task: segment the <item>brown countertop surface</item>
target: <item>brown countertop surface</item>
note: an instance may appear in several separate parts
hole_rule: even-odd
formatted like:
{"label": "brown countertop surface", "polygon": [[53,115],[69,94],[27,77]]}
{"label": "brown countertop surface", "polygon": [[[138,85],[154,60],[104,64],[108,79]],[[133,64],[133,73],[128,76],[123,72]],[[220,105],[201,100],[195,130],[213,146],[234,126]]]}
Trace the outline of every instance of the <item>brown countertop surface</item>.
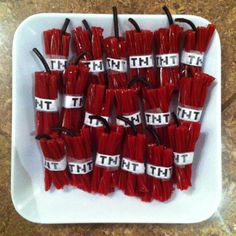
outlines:
{"label": "brown countertop surface", "polygon": [[[236,45],[235,41],[236,37],[236,0],[201,0],[197,1],[189,0],[164,1],[150,0],[146,1],[124,0],[112,1],[98,0],[94,1],[84,0],[56,0],[52,1],[20,0],[12,0],[8,1],[0,0],[0,7],[0,88],[0,129],[0,235],[69,235],[171,235],[236,235],[236,121]],[[174,15],[176,13],[198,15],[208,19],[215,24],[220,35],[222,46],[222,134],[223,149],[222,151],[223,173],[223,191],[222,200],[217,212],[208,220],[198,224],[180,225],[158,224],[89,224],[67,225],[42,225],[30,223],[21,217],[15,210],[11,201],[10,190],[11,126],[11,108],[12,102],[11,91],[12,87],[11,70],[12,60],[11,55],[13,35],[18,25],[27,17],[34,14],[42,12],[50,12],[111,13],[111,9],[113,5],[117,6],[120,13],[160,14],[162,12],[161,8],[165,3]]]}

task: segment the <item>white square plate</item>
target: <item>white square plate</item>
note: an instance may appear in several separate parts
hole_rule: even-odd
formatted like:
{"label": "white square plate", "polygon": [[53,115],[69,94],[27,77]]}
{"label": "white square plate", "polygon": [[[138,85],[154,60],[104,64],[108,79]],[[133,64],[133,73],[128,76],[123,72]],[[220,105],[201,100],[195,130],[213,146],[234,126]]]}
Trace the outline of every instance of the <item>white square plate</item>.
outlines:
{"label": "white square plate", "polygon": [[[11,189],[12,199],[17,212],[29,221],[40,223],[101,223],[105,222],[112,223],[135,223],[193,223],[202,221],[210,217],[216,210],[221,198],[221,82],[221,52],[219,34],[215,33],[209,50],[206,56],[206,62],[203,70],[216,78],[215,84],[212,89],[205,109],[202,127],[202,133],[197,146],[193,168],[193,187],[186,192],[175,191],[171,200],[165,203],[154,201],[150,203],[145,203],[135,198],[128,197],[117,191],[111,196],[107,197],[85,193],[75,188],[68,187],[64,190],[45,192],[42,162],[41,154],[32,134],[35,129],[33,99],[33,73],[43,69],[39,62],[32,54],[32,48],[36,47],[43,53],[42,31],[52,28],[61,28],[66,17],[71,18],[70,30],[79,25],[83,19],[87,19],[91,26],[100,26],[104,28],[104,36],[113,35],[113,24],[112,15],[99,14],[55,14],[51,13],[33,15],[22,22],[16,31],[13,43],[13,108],[12,131],[12,156],[11,179]],[[132,15],[142,28],[155,29],[168,26],[166,15]],[[127,20],[131,15],[119,15],[120,29],[121,33],[131,28]],[[187,15],[174,17],[184,17],[191,20],[197,25],[208,25],[208,21],[200,17]]]}

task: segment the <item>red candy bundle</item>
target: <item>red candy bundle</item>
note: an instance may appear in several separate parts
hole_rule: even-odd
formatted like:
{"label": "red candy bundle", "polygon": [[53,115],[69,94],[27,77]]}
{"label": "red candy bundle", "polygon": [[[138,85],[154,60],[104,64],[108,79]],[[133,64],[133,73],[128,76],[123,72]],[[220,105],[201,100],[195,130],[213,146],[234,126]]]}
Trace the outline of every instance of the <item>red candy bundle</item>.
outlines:
{"label": "red candy bundle", "polygon": [[106,120],[107,122],[110,119],[114,100],[114,92],[112,89],[108,89],[103,85],[101,85],[91,84],[88,89],[86,102],[85,111],[86,109],[85,115],[84,124],[89,127],[90,127],[92,138],[92,149],[95,150],[97,149],[97,129],[98,127],[102,127],[103,125],[99,120],[93,119],[90,117],[94,115],[99,116],[100,116]]}
{"label": "red candy bundle", "polygon": [[59,125],[59,110],[58,91],[59,93],[58,84],[58,74],[51,71],[46,61],[39,51],[35,47],[32,51],[38,56],[45,68],[46,72],[40,71],[42,72],[35,72],[35,98],[36,120],[36,134],[50,133],[52,128]]}
{"label": "red candy bundle", "polygon": [[216,27],[212,24],[208,24],[208,26],[206,27],[197,27],[189,20],[181,18],[178,18],[174,21],[180,22],[184,22],[188,24],[192,27],[192,30],[187,30],[184,35],[184,48],[182,52],[181,59],[181,73],[182,77],[187,77],[192,76],[196,73],[202,72],[202,68],[204,63],[204,55],[208,48],[214,32]]}
{"label": "red candy bundle", "polygon": [[105,74],[105,70],[103,62],[103,29],[100,27],[94,27],[90,28],[86,20],[83,20],[83,23],[86,29],[85,30],[81,27],[80,26],[76,28],[73,30],[74,36],[74,44],[75,50],[78,56],[79,55],[85,52],[84,57],[83,63],[87,65],[89,69],[90,74],[89,78],[91,83],[101,84],[105,84],[106,83]]}
{"label": "red candy bundle", "polygon": [[117,180],[118,171],[120,163],[120,157],[121,147],[124,129],[122,126],[110,126],[104,118],[97,116],[92,116],[92,119],[97,119],[104,124],[105,128],[99,128],[98,141],[98,147],[96,155],[94,168],[93,171],[92,183],[91,188],[92,192],[99,193],[105,195],[112,193],[116,184]]}
{"label": "red candy bundle", "polygon": [[36,139],[39,139],[40,146],[44,157],[45,180],[45,190],[48,191],[52,185],[54,185],[56,189],[61,189],[65,186],[70,184],[69,173],[67,166],[67,161],[65,155],[64,142],[62,138],[58,135],[55,133],[51,135],[48,135],[44,134],[36,136]]}
{"label": "red candy bundle", "polygon": [[45,52],[47,59],[47,61],[49,65],[51,70],[54,71],[59,74],[59,86],[61,92],[62,87],[62,83],[61,79],[62,73],[63,72],[67,65],[67,61],[69,54],[69,48],[71,36],[71,34],[66,32],[66,30],[68,26],[70,21],[69,19],[65,19],[64,25],[63,25],[62,29],[51,29],[43,32],[44,44]]}
{"label": "red candy bundle", "polygon": [[154,32],[154,36],[155,35],[154,39],[156,51],[156,57],[157,75],[157,79],[160,86],[165,86],[170,84],[174,85],[174,89],[178,89],[178,85],[180,78],[179,60],[179,56],[181,37],[183,29],[179,25],[173,24],[173,20],[171,15],[167,7],[163,7],[168,17],[169,21],[169,28],[161,28]]}
{"label": "red candy bundle", "polygon": [[[142,125],[141,114],[139,104],[139,91],[136,89],[128,88],[130,89],[118,89],[115,91],[116,101],[116,113],[118,116],[122,116],[128,119],[134,123],[138,130],[138,132],[142,132],[143,128]],[[116,123],[119,125],[123,125],[121,126],[127,127],[128,133],[132,132],[130,127],[124,121],[116,119]]]}
{"label": "red candy bundle", "polygon": [[193,77],[182,78],[180,82],[179,99],[179,104],[177,108],[177,115],[180,120],[183,120],[189,122],[199,122],[201,117],[202,112],[208,92],[208,89],[214,80],[214,77],[204,73],[195,73]]}
{"label": "red candy bundle", "polygon": [[167,146],[160,145],[160,139],[157,134],[155,130],[151,126],[147,126],[147,130],[154,136],[155,142],[148,144],[147,151],[147,163],[146,167],[147,179],[147,184],[149,191],[143,198],[144,201],[151,201],[151,199],[155,199],[162,202],[169,200],[172,194],[173,190],[172,170],[173,166],[173,153],[172,149],[165,147]]}
{"label": "red candy bundle", "polygon": [[170,146],[174,152],[175,174],[175,179],[177,186],[177,188],[181,190],[185,190],[192,186],[191,182],[192,170],[192,166],[194,155],[194,149],[200,133],[200,129],[201,125],[199,122],[191,123],[186,122],[182,122],[182,124],[178,126],[178,124],[171,124],[168,129],[169,138],[170,142]]}
{"label": "red candy bundle", "polygon": [[114,6],[113,9],[113,15],[114,21],[115,37],[111,36],[104,39],[104,48],[106,55],[106,63],[108,78],[108,82],[109,88],[126,88],[127,86],[127,47],[125,38],[121,37],[119,37],[118,22],[117,15],[117,10]]}
{"label": "red candy bundle", "polygon": [[62,116],[62,127],[76,131],[80,130],[83,124],[84,118],[84,92],[87,85],[88,79],[88,68],[84,65],[83,64],[79,64],[79,66],[73,65],[69,65],[65,71],[63,75],[64,89],[63,103]]}
{"label": "red candy bundle", "polygon": [[[152,89],[144,88],[143,90],[144,112],[146,125],[153,126],[160,137],[161,143],[167,146],[168,146],[168,134],[167,129],[171,119],[170,112],[170,104],[174,86],[173,84],[168,84],[168,85],[160,87],[161,88]],[[153,142],[153,136],[148,133],[147,136],[149,141]]]}
{"label": "red candy bundle", "polygon": [[86,128],[82,128],[79,135],[74,135],[72,132],[72,135],[65,135],[64,137],[66,150],[66,154],[68,162],[68,166],[71,174],[71,185],[72,185],[81,189],[85,191],[90,192],[91,190],[92,172],[93,168],[93,163],[91,149],[91,138],[89,128],[84,127]]}
{"label": "red candy bundle", "polygon": [[145,165],[146,143],[145,134],[137,134],[137,130],[132,121],[122,116],[116,117],[129,125],[132,130],[133,134],[127,134],[124,141],[121,164],[121,169],[119,173],[119,178],[118,187],[123,190],[124,193],[129,196],[134,196],[141,197],[148,192],[147,184],[146,182]]}
{"label": "red candy bundle", "polygon": [[137,23],[134,19],[130,18],[129,17],[129,21],[134,25],[135,29],[135,30],[126,31],[126,39],[127,47],[129,58],[129,80],[133,79],[135,77],[140,76],[145,77],[148,82],[153,86],[155,87],[158,85],[157,82],[155,75],[154,61],[153,56],[153,34],[154,33],[149,30],[141,30]]}

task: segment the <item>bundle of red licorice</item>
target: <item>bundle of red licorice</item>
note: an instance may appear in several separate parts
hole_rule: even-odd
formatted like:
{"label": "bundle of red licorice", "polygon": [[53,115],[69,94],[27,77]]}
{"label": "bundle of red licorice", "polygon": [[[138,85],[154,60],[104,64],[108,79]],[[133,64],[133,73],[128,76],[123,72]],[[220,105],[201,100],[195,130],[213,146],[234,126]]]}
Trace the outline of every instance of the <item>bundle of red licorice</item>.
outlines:
{"label": "bundle of red licorice", "polygon": [[174,89],[178,89],[179,80],[180,80],[179,57],[180,45],[181,41],[181,37],[183,29],[178,25],[173,23],[173,19],[167,7],[163,7],[168,17],[169,23],[169,28],[161,28],[154,32],[155,36],[154,38],[156,51],[157,80],[159,85],[164,86],[171,84],[174,86]]}
{"label": "bundle of red licorice", "polygon": [[93,162],[91,148],[91,137],[90,133],[89,128],[85,127],[83,128],[82,128],[79,135],[72,134],[66,135],[64,136],[66,151],[66,155],[68,163],[69,170],[71,174],[71,183],[72,185],[81,189],[88,192],[91,192],[91,184],[92,178]]}
{"label": "bundle of red licorice", "polygon": [[208,26],[206,27],[197,27],[189,20],[187,20],[182,18],[178,18],[174,21],[180,22],[184,22],[188,24],[192,27],[192,30],[188,30],[183,34],[185,34],[184,39],[184,48],[181,54],[181,73],[182,77],[185,77],[192,76],[196,73],[202,72],[202,68],[204,63],[204,55],[206,52],[208,48],[214,32],[216,27],[212,24],[208,24]]}
{"label": "bundle of red licorice", "polygon": [[83,19],[83,23],[85,27],[85,30],[80,26],[76,28],[73,30],[74,36],[74,45],[77,56],[78,55],[85,52],[84,57],[83,63],[87,65],[89,69],[90,74],[89,78],[91,83],[104,84],[106,84],[104,63],[103,62],[103,29],[100,27],[94,27],[90,28],[87,21]]}
{"label": "bundle of red licorice", "polygon": [[101,121],[105,128],[101,127],[99,128],[98,141],[98,146],[96,154],[95,163],[93,171],[92,183],[91,188],[92,192],[99,193],[105,195],[112,193],[117,182],[119,165],[120,165],[120,157],[121,147],[124,130],[123,126],[110,126],[107,121],[103,118],[98,116],[93,116],[90,118]]}
{"label": "bundle of red licorice", "polygon": [[62,127],[76,131],[79,131],[83,125],[84,117],[84,102],[85,90],[87,85],[88,79],[88,68],[84,65],[80,63],[79,66],[75,65],[69,65],[64,72],[63,77],[64,90],[62,114],[61,113],[62,121]]}
{"label": "bundle of red licorice", "polygon": [[60,74],[59,75],[58,79],[60,92],[62,91],[62,77],[61,79],[62,73],[66,67],[69,54],[69,48],[70,44],[71,34],[66,32],[68,26],[71,20],[67,19],[66,18],[63,26],[62,29],[51,29],[43,32],[44,44],[45,52],[50,69],[56,73]]}
{"label": "bundle of red licorice", "polygon": [[[146,79],[151,85],[156,87],[158,85],[157,82],[155,74],[153,54],[153,32],[149,30],[141,30],[139,26],[135,20],[131,18],[129,18],[129,22],[135,27],[135,30],[130,30],[125,32],[126,38],[127,48],[129,59],[129,80],[139,76],[145,77]],[[137,84],[137,86],[141,86],[143,84]]]}
{"label": "bundle of red licorice", "polygon": [[65,186],[70,184],[69,173],[67,165],[67,161],[65,155],[65,149],[64,147],[65,145],[63,140],[58,134],[54,133],[50,135],[44,134],[38,135],[37,134],[36,139],[41,140],[39,141],[40,145],[44,158],[45,180],[45,190],[48,191],[53,183],[56,189],[61,189]]}
{"label": "bundle of red licorice", "polygon": [[160,145],[160,138],[153,127],[147,125],[146,129],[154,138],[154,142],[148,143],[147,150],[147,163],[146,167],[147,179],[147,184],[149,191],[143,196],[142,200],[148,202],[154,199],[163,202],[169,200],[172,194],[173,190],[172,170],[173,162],[173,150],[170,148],[165,147],[167,146]]}
{"label": "bundle of red licorice", "polygon": [[179,99],[179,104],[177,108],[177,115],[180,120],[182,120],[190,122],[199,122],[201,117],[203,108],[207,97],[209,85],[210,86],[214,80],[214,77],[204,73],[195,73],[193,77],[182,78],[180,82]]}
{"label": "bundle of red licorice", "polygon": [[106,66],[108,78],[108,82],[109,88],[126,88],[127,86],[128,81],[127,76],[127,49],[126,42],[125,38],[119,36],[118,22],[117,15],[117,11],[116,7],[113,7],[113,15],[114,25],[115,37],[113,36],[108,37],[104,39],[104,48],[106,55]]}

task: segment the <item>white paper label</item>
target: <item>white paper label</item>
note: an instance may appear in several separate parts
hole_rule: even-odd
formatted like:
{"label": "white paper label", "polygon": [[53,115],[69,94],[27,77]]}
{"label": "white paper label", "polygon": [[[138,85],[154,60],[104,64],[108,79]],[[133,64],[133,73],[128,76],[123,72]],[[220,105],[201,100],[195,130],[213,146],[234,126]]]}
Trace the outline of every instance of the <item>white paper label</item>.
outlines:
{"label": "white paper label", "polygon": [[145,168],[144,163],[142,163],[134,161],[131,160],[126,158],[122,158],[121,166],[121,170],[122,169],[129,172],[137,174],[144,174],[145,172]]}
{"label": "white paper label", "polygon": [[154,63],[153,62],[153,55],[144,55],[140,56],[130,56],[129,58],[129,62],[130,68],[146,68],[153,67]]}
{"label": "white paper label", "polygon": [[203,111],[199,109],[199,110],[178,106],[177,109],[177,117],[182,120],[194,122],[199,122],[201,117],[202,112]]}
{"label": "white paper label", "polygon": [[120,163],[120,155],[109,155],[97,153],[96,158],[96,162],[95,160],[96,165],[102,166],[110,168],[118,168]]}
{"label": "white paper label", "polygon": [[[133,122],[134,125],[136,126],[140,124],[141,124],[141,116],[140,112],[135,113],[130,115],[124,115],[123,117],[127,118],[128,119]],[[126,127],[128,127],[130,126],[123,121],[118,119],[116,119],[117,126],[118,125]]]}
{"label": "white paper label", "polygon": [[109,56],[106,60],[106,64],[107,70],[111,70],[119,72],[126,72],[127,70],[127,61],[123,59],[119,59],[109,58]]}
{"label": "white paper label", "polygon": [[183,51],[181,57],[181,63],[193,66],[202,67],[203,65],[204,57],[204,53],[196,52],[198,51],[193,52],[189,52]]}
{"label": "white paper label", "polygon": [[79,108],[83,107],[83,96],[78,96],[64,95],[63,100],[63,107],[66,108],[70,109],[73,108],[71,109],[75,108]]}
{"label": "white paper label", "polygon": [[62,160],[58,161],[54,161],[45,159],[44,162],[44,167],[49,170],[52,171],[63,171],[65,170],[67,166],[67,161],[65,156]]}
{"label": "white paper label", "polygon": [[67,59],[50,58],[49,58],[46,58],[46,60],[49,66],[52,71],[64,71],[66,69],[67,65]]}
{"label": "white paper label", "polygon": [[68,166],[71,173],[74,174],[86,174],[92,171],[93,169],[93,161],[91,160],[87,161],[81,162],[77,161],[79,162],[68,162]]}
{"label": "white paper label", "polygon": [[168,125],[170,121],[170,116],[171,118],[170,112],[164,113],[159,113],[145,112],[145,116],[146,124],[149,125],[159,126],[164,125]]}
{"label": "white paper label", "polygon": [[156,166],[151,164],[147,164],[147,174],[150,176],[160,179],[170,179],[172,175],[172,167],[170,167]]}
{"label": "white paper label", "polygon": [[35,108],[37,111],[52,112],[57,112],[58,110],[58,103],[59,105],[58,99],[52,100],[54,99],[45,99],[37,97],[35,97]]}
{"label": "white paper label", "polygon": [[179,66],[179,54],[177,53],[171,53],[169,54],[157,54],[156,57],[156,63],[157,67],[172,67]]}
{"label": "white paper label", "polygon": [[86,61],[83,61],[81,62],[88,66],[89,70],[89,72],[101,72],[105,71],[103,60],[90,60]]}
{"label": "white paper label", "polygon": [[[87,111],[85,114],[84,124],[85,124],[92,127],[101,127],[103,126],[102,122],[96,119],[92,119],[89,117],[94,115],[89,113]],[[109,117],[103,116],[100,117],[104,118],[107,122],[109,121]]]}
{"label": "white paper label", "polygon": [[181,165],[179,166],[191,164],[193,163],[194,153],[194,152],[179,153],[175,152],[174,153],[174,163],[177,165]]}

